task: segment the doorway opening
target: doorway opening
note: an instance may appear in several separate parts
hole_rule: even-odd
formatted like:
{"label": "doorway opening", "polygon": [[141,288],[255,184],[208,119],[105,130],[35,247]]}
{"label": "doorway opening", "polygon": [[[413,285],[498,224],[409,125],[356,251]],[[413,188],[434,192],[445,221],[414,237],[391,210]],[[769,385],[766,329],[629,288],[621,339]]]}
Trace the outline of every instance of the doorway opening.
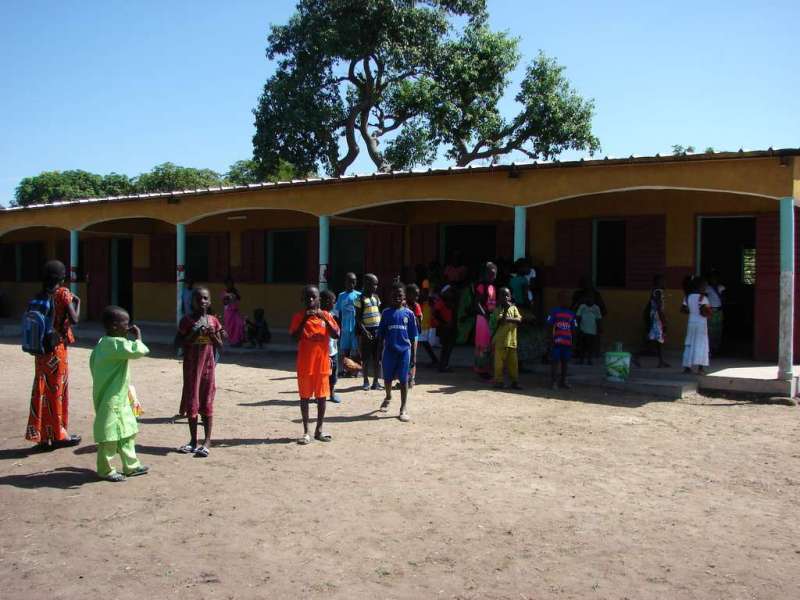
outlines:
{"label": "doorway opening", "polygon": [[713,271],[717,271],[719,281],[725,288],[722,298],[723,304],[723,321],[720,354],[747,358],[753,357],[755,284],[756,232],[756,218],[751,216],[711,217],[698,216],[697,274],[706,276]]}
{"label": "doorway opening", "polygon": [[497,259],[497,226],[493,224],[458,224],[456,225],[443,225],[440,237],[441,248],[440,257],[445,265],[456,252],[460,253],[461,262],[468,267],[471,273],[478,274],[482,263]]}
{"label": "doorway opening", "polygon": [[366,230],[362,228],[334,227],[332,230],[330,250],[331,263],[328,279],[328,284],[331,289],[342,290],[346,273],[351,272],[355,273],[360,283],[365,267],[366,235]]}
{"label": "doorway opening", "polygon": [[112,275],[111,290],[111,303],[124,308],[134,319],[133,306],[133,283],[132,238],[112,238],[111,243],[111,271]]}

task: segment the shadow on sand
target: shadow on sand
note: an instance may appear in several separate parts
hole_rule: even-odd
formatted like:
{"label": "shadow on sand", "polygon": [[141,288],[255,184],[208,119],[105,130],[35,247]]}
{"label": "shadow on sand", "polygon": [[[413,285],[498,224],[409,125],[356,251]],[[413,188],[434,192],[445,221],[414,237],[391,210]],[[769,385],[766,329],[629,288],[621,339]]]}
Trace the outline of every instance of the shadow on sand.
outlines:
{"label": "shadow on sand", "polygon": [[75,489],[87,483],[101,482],[96,473],[90,469],[71,467],[63,467],[54,470],[20,475],[11,475],[0,478],[0,486],[11,486],[26,489],[50,488],[61,489]]}

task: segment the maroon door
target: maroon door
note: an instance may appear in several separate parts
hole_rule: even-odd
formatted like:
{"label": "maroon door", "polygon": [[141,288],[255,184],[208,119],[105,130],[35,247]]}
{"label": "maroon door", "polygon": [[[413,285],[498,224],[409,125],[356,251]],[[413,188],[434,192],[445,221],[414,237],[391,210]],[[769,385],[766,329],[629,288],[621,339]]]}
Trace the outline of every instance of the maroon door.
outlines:
{"label": "maroon door", "polygon": [[[758,215],[756,219],[756,270],[754,336],[754,359],[772,361],[777,360],[778,340],[780,252],[779,245],[779,220],[777,212]],[[796,333],[800,324],[800,267],[800,233],[795,228],[795,322],[794,353],[795,357],[800,356],[800,337]],[[795,208],[795,226],[796,228],[800,211]]]}
{"label": "maroon door", "polygon": [[88,238],[86,242],[84,273],[87,286],[86,310],[88,319],[97,321],[101,318],[103,310],[110,302],[110,240],[106,238]]}

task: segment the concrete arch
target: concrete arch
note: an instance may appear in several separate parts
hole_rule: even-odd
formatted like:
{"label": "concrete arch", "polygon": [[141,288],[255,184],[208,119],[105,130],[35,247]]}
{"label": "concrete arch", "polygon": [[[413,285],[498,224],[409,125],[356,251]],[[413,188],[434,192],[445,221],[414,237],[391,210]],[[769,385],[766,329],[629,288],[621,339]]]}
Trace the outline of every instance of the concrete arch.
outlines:
{"label": "concrete arch", "polygon": [[680,191],[721,194],[734,195],[759,198],[778,201],[781,197],[757,193],[723,189],[700,188],[680,186],[667,186],[643,185],[620,188],[615,188],[596,191],[585,192],[577,194],[566,195],[524,205],[525,208],[534,208],[558,202],[570,200],[585,197],[619,193],[624,193],[649,190],[664,191]]}
{"label": "concrete arch", "polygon": [[311,211],[293,208],[262,206],[248,206],[243,207],[227,207],[217,210],[193,216],[182,223],[186,225],[189,225],[210,217],[231,213],[254,211],[283,211],[294,212],[309,215],[316,218],[317,214]]}
{"label": "concrete arch", "polygon": [[119,216],[108,218],[108,217],[97,219],[84,223],[76,230],[80,231],[84,231],[93,226],[104,223],[109,223],[129,220],[142,219],[146,219],[156,221],[167,224],[173,227],[175,224],[165,219],[161,219],[151,215],[139,214],[134,214],[132,215]]}
{"label": "concrete arch", "polygon": [[0,238],[10,233],[27,229],[54,229],[63,231],[67,233],[70,231],[68,228],[52,225],[33,225],[27,224],[25,225],[21,225],[10,227],[6,229],[0,230]]}
{"label": "concrete arch", "polygon": [[404,198],[388,200],[384,200],[351,208],[343,209],[330,213],[331,217],[341,216],[358,211],[372,208],[376,208],[394,205],[410,203],[441,202],[466,203],[497,207],[512,210],[513,205],[482,200],[447,197],[423,197],[421,198]]}

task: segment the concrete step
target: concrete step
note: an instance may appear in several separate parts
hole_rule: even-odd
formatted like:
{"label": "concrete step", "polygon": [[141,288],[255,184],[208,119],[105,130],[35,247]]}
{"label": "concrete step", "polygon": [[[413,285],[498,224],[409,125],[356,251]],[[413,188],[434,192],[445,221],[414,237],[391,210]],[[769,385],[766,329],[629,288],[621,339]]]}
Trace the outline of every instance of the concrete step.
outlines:
{"label": "concrete step", "polygon": [[602,388],[628,393],[634,393],[649,396],[653,396],[667,400],[675,400],[682,399],[698,390],[698,386],[696,381],[681,379],[671,379],[664,377],[654,378],[632,377],[624,382],[609,381],[603,376],[577,374],[570,377],[571,381],[584,385],[590,385]]}
{"label": "concrete step", "polygon": [[738,393],[776,396],[790,398],[796,397],[798,390],[798,378],[794,377],[791,381],[716,374],[698,376],[697,382],[700,389],[711,391],[722,391]]}

